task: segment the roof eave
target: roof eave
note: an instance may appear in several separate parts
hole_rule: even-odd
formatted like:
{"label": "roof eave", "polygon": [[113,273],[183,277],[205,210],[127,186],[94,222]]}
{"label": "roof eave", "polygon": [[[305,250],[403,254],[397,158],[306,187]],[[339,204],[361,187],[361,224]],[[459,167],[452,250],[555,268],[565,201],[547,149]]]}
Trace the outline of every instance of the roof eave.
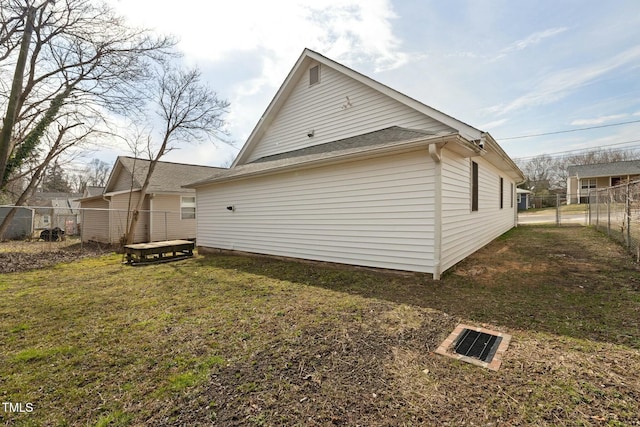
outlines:
{"label": "roof eave", "polygon": [[390,97],[395,100],[454,129],[464,137],[469,140],[479,139],[483,135],[481,131],[457,119],[416,100],[367,76],[309,49],[305,48],[258,122],[244,145],[232,163],[232,168],[242,162],[255,143],[267,129],[274,117],[275,113],[293,89],[290,83],[299,77],[305,70],[304,64],[315,61],[335,69],[363,84]]}
{"label": "roof eave", "polygon": [[212,184],[216,184],[224,182],[233,181],[306,168],[312,166],[319,166],[325,164],[336,164],[349,161],[356,159],[360,160],[385,155],[391,152],[395,153],[399,153],[412,150],[422,146],[426,147],[431,144],[439,144],[454,143],[458,150],[464,150],[469,157],[473,155],[479,155],[482,150],[457,134],[450,134],[442,136],[434,136],[404,141],[400,143],[378,147],[368,147],[365,149],[344,154],[340,152],[336,152],[334,156],[308,160],[243,174],[213,178],[186,185],[185,188],[198,188]]}

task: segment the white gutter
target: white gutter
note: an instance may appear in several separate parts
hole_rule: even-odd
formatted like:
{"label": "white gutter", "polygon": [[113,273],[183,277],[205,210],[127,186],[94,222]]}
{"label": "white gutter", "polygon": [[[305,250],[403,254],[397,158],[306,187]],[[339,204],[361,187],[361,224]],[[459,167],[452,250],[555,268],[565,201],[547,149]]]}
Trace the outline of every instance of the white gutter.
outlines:
{"label": "white gutter", "polygon": [[[441,136],[433,136],[400,142],[396,144],[379,147],[373,147],[369,146],[360,150],[319,158],[313,158],[309,160],[292,163],[235,175],[223,176],[193,183],[183,186],[185,188],[196,188],[212,184],[250,178],[257,176],[279,173],[286,171],[301,169],[311,166],[321,165],[327,163],[335,164],[349,161],[355,158],[362,159],[381,156],[390,152],[398,153],[401,150],[410,150],[435,144],[450,142],[454,142],[464,149],[469,150],[474,149],[480,151],[478,147],[471,144],[465,139],[458,134],[448,134]],[[234,167],[229,170],[233,171]]]}

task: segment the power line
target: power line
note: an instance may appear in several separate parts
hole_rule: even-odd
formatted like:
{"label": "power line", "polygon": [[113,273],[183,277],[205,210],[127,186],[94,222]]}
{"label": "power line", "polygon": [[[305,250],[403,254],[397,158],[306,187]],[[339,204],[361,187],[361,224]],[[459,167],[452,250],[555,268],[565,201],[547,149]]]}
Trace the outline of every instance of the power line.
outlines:
{"label": "power line", "polygon": [[[634,143],[640,142],[640,139],[638,139],[611,144],[603,145],[596,147],[592,147],[572,150],[560,151],[562,152],[545,153],[538,155],[514,158],[514,160],[527,160],[532,159],[538,157],[542,155],[546,155],[552,157],[561,157],[568,154],[575,154],[583,152],[587,153],[588,152],[601,150],[601,148]],[[637,147],[624,147],[618,148],[613,151],[620,151],[626,149],[636,148],[640,148],[640,147],[636,146]]]}
{"label": "power line", "polygon": [[503,138],[496,138],[501,141],[507,140],[520,139],[534,137],[551,135],[589,130],[603,128],[617,126],[629,124],[638,123],[640,122],[640,120],[636,120],[632,121],[629,121],[596,126],[566,130],[555,131],[551,132],[536,134],[525,135],[515,136]]}

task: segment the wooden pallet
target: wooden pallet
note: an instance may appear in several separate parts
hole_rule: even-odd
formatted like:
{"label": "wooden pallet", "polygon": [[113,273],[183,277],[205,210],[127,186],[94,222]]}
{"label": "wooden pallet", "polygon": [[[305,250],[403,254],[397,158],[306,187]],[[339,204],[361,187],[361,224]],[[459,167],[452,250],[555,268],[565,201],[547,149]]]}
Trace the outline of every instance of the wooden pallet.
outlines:
{"label": "wooden pallet", "polygon": [[139,265],[172,261],[192,257],[195,246],[195,242],[184,240],[172,240],[170,241],[165,241],[145,243],[133,244],[124,246],[124,250],[126,255],[126,263],[132,265]]}

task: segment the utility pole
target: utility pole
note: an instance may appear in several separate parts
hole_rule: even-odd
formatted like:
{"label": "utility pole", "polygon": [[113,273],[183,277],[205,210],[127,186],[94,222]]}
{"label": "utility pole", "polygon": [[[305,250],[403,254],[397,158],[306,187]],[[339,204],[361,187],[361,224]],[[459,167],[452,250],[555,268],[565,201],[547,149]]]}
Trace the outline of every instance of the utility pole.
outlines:
{"label": "utility pole", "polygon": [[5,185],[5,174],[7,163],[14,147],[12,140],[12,135],[18,108],[18,101],[22,93],[24,74],[29,48],[34,27],[34,23],[36,8],[32,6],[28,6],[26,13],[26,22],[23,36],[14,74],[11,90],[0,136],[0,189]]}

